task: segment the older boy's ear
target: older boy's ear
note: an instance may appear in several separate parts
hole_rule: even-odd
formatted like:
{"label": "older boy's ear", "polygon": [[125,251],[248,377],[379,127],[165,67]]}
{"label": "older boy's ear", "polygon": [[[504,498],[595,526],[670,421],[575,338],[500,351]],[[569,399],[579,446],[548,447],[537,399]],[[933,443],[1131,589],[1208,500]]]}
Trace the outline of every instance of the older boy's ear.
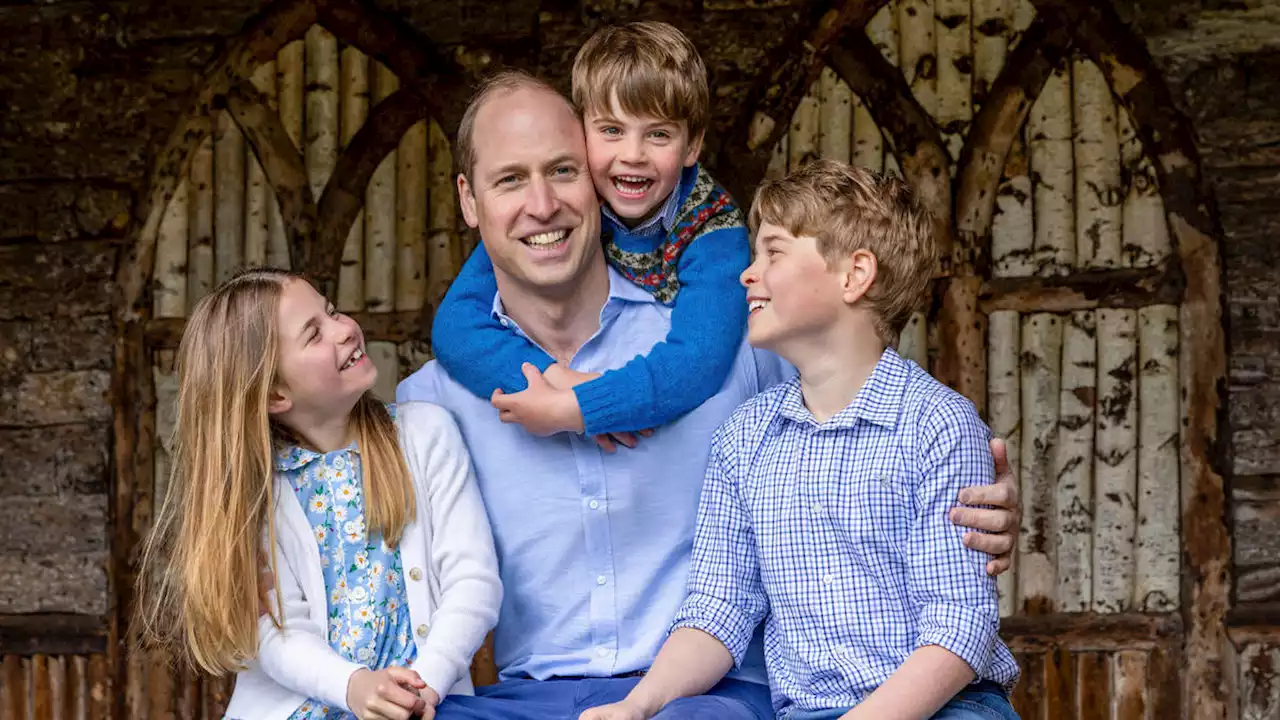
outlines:
{"label": "older boy's ear", "polygon": [[457,176],[456,181],[460,205],[464,219],[468,227],[475,228],[478,226],[478,217],[475,206],[475,198],[469,183],[465,174],[459,173]]}
{"label": "older boy's ear", "polygon": [[705,137],[705,130],[690,140],[684,161],[684,167],[691,167],[698,161]]}
{"label": "older boy's ear", "polygon": [[878,272],[878,262],[876,256],[868,250],[860,249],[853,252],[848,256],[847,269],[844,276],[843,299],[846,304],[854,304],[864,297],[869,291],[875,282]]}

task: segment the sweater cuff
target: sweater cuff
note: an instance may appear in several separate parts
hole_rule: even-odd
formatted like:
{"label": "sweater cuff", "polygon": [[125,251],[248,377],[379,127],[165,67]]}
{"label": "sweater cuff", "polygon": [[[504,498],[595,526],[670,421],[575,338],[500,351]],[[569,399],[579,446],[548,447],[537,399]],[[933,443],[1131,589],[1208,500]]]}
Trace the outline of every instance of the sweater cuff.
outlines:
{"label": "sweater cuff", "polygon": [[[313,658],[317,681],[314,685],[318,692],[315,698],[323,701],[331,707],[339,708],[348,713],[352,712],[347,702],[348,689],[351,677],[356,671],[369,668],[361,664],[348,661],[335,653],[325,657]],[[340,679],[340,685],[331,681]]]}
{"label": "sweater cuff", "polygon": [[447,696],[460,677],[459,669],[450,661],[440,654],[428,650],[422,653],[411,666],[419,675],[423,681],[437,693],[442,701]]}
{"label": "sweater cuff", "polygon": [[584,433],[588,436],[612,432],[633,432],[647,428],[644,417],[637,417],[637,413],[628,411],[628,403],[634,408],[638,398],[652,398],[652,388],[631,387],[619,381],[625,378],[619,369],[592,380],[578,385],[573,388],[584,421]]}

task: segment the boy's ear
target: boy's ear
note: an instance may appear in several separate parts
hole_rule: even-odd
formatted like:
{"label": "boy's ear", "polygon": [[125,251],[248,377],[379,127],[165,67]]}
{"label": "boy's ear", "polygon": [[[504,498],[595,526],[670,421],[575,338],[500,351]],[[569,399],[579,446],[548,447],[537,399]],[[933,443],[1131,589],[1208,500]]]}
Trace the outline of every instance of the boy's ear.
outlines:
{"label": "boy's ear", "polygon": [[465,174],[458,173],[456,180],[460,205],[467,226],[475,229],[478,225],[478,216],[476,212],[475,201],[474,195]]}
{"label": "boy's ear", "polygon": [[851,305],[859,301],[869,292],[875,281],[878,274],[878,262],[876,256],[867,249],[859,249],[849,254],[847,261],[847,269],[844,274],[844,281],[842,298],[845,303]]}
{"label": "boy's ear", "polygon": [[278,388],[271,389],[268,402],[268,411],[269,415],[278,415],[289,411],[292,407],[292,400]]}
{"label": "boy's ear", "polygon": [[684,161],[684,167],[691,167],[698,161],[705,137],[705,130],[690,140]]}

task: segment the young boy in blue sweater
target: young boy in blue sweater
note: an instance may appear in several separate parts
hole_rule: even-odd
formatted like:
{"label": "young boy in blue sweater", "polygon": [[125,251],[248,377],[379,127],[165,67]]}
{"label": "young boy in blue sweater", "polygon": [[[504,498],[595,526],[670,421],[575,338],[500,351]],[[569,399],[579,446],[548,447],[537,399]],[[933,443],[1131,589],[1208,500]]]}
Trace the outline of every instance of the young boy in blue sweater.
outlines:
{"label": "young boy in blue sweater", "polygon": [[753,346],[774,351],[796,366],[800,375],[745,402],[716,432],[700,504],[686,597],[671,633],[646,676],[623,701],[584,712],[581,720],[637,720],[650,717],[674,699],[703,693],[740,662],[757,625],[764,622],[766,657],[774,711],[787,720],[1017,719],[1007,694],[1020,671],[1000,636],[995,580],[984,572],[985,556],[963,546],[962,531],[947,520],[948,507],[962,488],[990,483],[994,472],[988,431],[970,402],[890,347],[928,285],[937,258],[931,220],[902,182],[834,161],[819,160],[759,190],[750,212],[757,258],[742,276],[750,309],[748,338]]}
{"label": "young boy in blue sweater", "polygon": [[[722,386],[740,345],[747,315],[738,276],[751,260],[744,216],[731,197],[697,162],[710,114],[706,69],[691,41],[676,28],[661,22],[637,22],[600,30],[579,49],[572,72],[572,98],[583,114],[590,173],[602,203],[602,237],[611,267],[673,308],[667,339],[622,367],[599,375],[572,371],[491,317],[496,285],[490,261],[481,243],[465,264],[436,313],[432,333],[433,352],[451,376],[479,397],[492,398],[504,421],[517,422],[540,436],[562,431],[586,432],[610,448],[609,434],[621,438],[669,422],[703,403]],[[550,248],[564,239],[537,237]]]}

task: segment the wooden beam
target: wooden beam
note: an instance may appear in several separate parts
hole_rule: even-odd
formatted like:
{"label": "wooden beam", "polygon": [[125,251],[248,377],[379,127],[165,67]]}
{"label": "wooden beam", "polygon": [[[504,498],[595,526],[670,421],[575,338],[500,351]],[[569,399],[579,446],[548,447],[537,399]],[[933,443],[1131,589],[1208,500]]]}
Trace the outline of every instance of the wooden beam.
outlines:
{"label": "wooden beam", "polygon": [[1184,424],[1182,430],[1182,529],[1184,566],[1183,607],[1186,615],[1185,672],[1182,705],[1193,719],[1235,717],[1236,675],[1231,669],[1232,650],[1225,622],[1230,605],[1233,577],[1224,470],[1227,466],[1226,409],[1224,399],[1227,361],[1223,314],[1221,230],[1212,193],[1202,175],[1192,125],[1179,111],[1142,39],[1133,34],[1108,2],[1090,0],[1077,33],[1079,45],[1102,70],[1117,99],[1133,120],[1133,126],[1156,166],[1157,179],[1186,281],[1180,320],[1180,355]]}
{"label": "wooden beam", "polygon": [[1016,616],[1001,619],[1000,633],[1013,652],[1044,652],[1057,648],[1075,651],[1110,651],[1122,649],[1151,648],[1179,636],[1183,628],[1182,618],[1178,613],[1156,614],[1125,613],[1113,614],[1081,613],[1060,613],[1032,616]]}
{"label": "wooden beam", "polygon": [[1021,312],[1070,312],[1104,307],[1139,308],[1157,304],[1179,304],[1186,286],[1180,265],[1167,263],[1155,268],[1130,269],[1083,272],[1061,277],[1044,277],[994,278],[983,282],[979,297],[980,306],[984,314],[1002,310],[1015,310]]}
{"label": "wooden beam", "polygon": [[[281,219],[288,237],[291,267],[295,268],[317,281],[336,279],[336,263],[329,263],[315,243],[317,215],[316,206],[309,184],[304,161],[281,121],[279,113],[272,109],[266,96],[244,80],[232,87],[225,98],[227,109],[248,142],[261,166],[268,184],[278,200]],[[334,276],[330,278],[324,274],[334,264]]]}
{"label": "wooden beam", "polygon": [[[844,0],[836,6],[817,16],[823,4],[817,3],[805,5],[810,17],[796,24],[793,33],[771,52],[765,62],[766,70],[760,73],[744,104],[746,111],[739,114],[737,121],[727,135],[730,139],[722,145],[714,163],[720,177],[725,178],[733,195],[745,202],[754,195],[755,188],[763,177],[775,145],[788,131],[793,113],[822,70],[825,50],[839,41],[842,33],[853,30],[864,35],[865,25],[889,0]],[[892,68],[893,75],[898,76],[897,68]]]}
{"label": "wooden beam", "polygon": [[1248,644],[1257,644],[1280,645],[1280,602],[1252,604],[1251,605],[1232,609],[1226,619],[1229,637],[1236,648],[1241,648]]}
{"label": "wooden beam", "polygon": [[[388,312],[370,312],[350,313],[351,317],[359,324],[367,341],[381,341],[399,343],[419,340],[429,342],[434,309],[429,306],[420,311]],[[146,341],[149,349],[175,349],[179,346],[187,318],[157,318],[148,322],[146,328]]]}
{"label": "wooden beam", "polygon": [[106,652],[109,628],[108,618],[104,616],[72,614],[35,614],[31,615],[0,615],[0,655],[84,655]]}
{"label": "wooden beam", "polygon": [[981,272],[989,272],[991,226],[999,185],[1010,149],[1025,123],[1030,110],[1052,72],[1064,61],[1072,43],[1073,24],[1057,8],[1045,7],[1038,15],[1007,59],[1004,69],[993,84],[978,114],[974,119],[958,162],[956,204],[957,233],[963,245],[975,254],[968,260]]}

